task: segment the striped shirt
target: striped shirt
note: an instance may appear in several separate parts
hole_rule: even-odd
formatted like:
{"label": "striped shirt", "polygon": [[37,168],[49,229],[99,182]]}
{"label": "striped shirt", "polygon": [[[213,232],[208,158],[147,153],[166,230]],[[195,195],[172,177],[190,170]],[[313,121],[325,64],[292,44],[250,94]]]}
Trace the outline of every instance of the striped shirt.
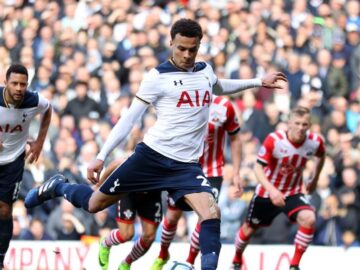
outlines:
{"label": "striped shirt", "polygon": [[209,114],[209,119],[207,136],[205,140],[204,152],[200,160],[204,173],[208,177],[213,177],[222,176],[223,172],[224,158],[224,147],[226,132],[230,135],[236,134],[240,129],[235,109],[231,102],[225,97],[213,95],[213,101],[211,104]]}
{"label": "striped shirt", "polygon": [[[295,144],[288,140],[287,135],[285,131],[277,131],[268,135],[259,151],[257,159],[258,162],[264,165],[264,172],[270,182],[280,191],[286,196],[297,194],[301,192],[303,180],[302,175],[304,169],[307,161],[314,156],[320,157],[324,154],[325,150],[324,142],[322,138],[314,133],[308,132],[306,138],[302,144]],[[256,189],[256,194],[261,197],[269,197],[269,193],[259,184]]]}

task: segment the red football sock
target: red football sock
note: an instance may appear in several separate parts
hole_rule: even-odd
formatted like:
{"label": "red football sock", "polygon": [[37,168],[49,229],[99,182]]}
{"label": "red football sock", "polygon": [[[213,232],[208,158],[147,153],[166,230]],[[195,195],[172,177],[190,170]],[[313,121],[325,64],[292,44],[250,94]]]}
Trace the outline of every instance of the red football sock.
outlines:
{"label": "red football sock", "polygon": [[191,239],[190,248],[187,260],[186,261],[191,264],[193,265],[198,254],[200,249],[199,242],[200,224],[198,223],[193,233],[192,234]]}
{"label": "red football sock", "polygon": [[302,256],[311,242],[313,238],[314,232],[314,228],[310,228],[300,227],[296,235],[295,240],[295,251],[292,259],[290,264],[296,266],[298,266],[302,257]]}

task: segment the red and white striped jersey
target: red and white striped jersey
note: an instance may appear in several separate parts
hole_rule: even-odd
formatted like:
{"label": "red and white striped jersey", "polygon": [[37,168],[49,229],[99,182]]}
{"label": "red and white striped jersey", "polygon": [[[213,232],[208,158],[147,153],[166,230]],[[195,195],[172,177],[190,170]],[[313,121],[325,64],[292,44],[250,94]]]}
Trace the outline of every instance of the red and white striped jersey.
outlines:
{"label": "red and white striped jersey", "polygon": [[200,159],[200,163],[206,176],[211,177],[222,176],[224,161],[224,155],[223,150],[226,132],[231,135],[236,134],[240,129],[235,109],[231,102],[225,97],[213,95],[213,100],[210,106],[209,115],[208,131],[206,136],[203,155]]}
{"label": "red and white striped jersey", "polygon": [[[267,136],[258,153],[257,161],[265,166],[264,169],[265,174],[273,185],[286,196],[297,194],[301,192],[303,179],[302,178],[302,174],[308,159],[312,158],[313,156],[320,157],[325,153],[325,148],[323,139],[319,136],[309,131],[304,142],[300,144],[295,144],[288,140],[287,135],[285,131],[278,131],[272,133]],[[255,190],[256,194],[261,197],[269,197],[269,194],[260,183]]]}

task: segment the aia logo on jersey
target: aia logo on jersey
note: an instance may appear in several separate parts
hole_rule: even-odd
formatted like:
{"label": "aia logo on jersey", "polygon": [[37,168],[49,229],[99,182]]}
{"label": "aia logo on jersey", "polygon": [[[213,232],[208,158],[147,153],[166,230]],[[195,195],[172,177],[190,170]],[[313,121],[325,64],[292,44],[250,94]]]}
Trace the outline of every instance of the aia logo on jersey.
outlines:
{"label": "aia logo on jersey", "polygon": [[22,126],[18,124],[19,125],[11,126],[9,125],[11,124],[6,124],[2,126],[0,124],[0,132],[9,133],[22,132],[23,130]]}
{"label": "aia logo on jersey", "polygon": [[199,107],[210,106],[211,100],[210,92],[207,90],[205,91],[203,96],[200,96],[200,91],[198,90],[193,91],[195,92],[186,91],[182,91],[180,97],[176,106],[179,107],[184,106],[195,107]]}

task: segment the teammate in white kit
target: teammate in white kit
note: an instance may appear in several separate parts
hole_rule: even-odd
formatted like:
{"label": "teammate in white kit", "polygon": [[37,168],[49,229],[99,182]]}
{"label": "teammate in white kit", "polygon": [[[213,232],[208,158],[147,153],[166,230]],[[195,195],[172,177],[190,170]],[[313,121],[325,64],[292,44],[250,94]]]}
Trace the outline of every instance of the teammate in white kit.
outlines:
{"label": "teammate in white kit", "polygon": [[[0,269],[4,268],[4,258],[12,236],[13,225],[12,216],[12,206],[14,201],[17,200],[24,169],[24,164],[26,159],[31,163],[37,160],[41,152],[50,122],[51,118],[51,107],[48,101],[37,93],[27,91],[28,81],[28,74],[27,70],[23,65],[15,64],[9,67],[6,73],[5,86],[0,88],[0,187]],[[39,132],[35,141],[28,142],[29,128],[31,122],[37,114],[41,114],[42,116]],[[24,154],[27,142],[29,145],[29,150]]]}
{"label": "teammate in white kit", "polygon": [[[232,161],[234,177],[233,182],[240,183],[239,168],[240,170],[240,162],[241,146],[239,133],[240,129],[234,106],[228,98],[221,96],[213,96],[213,100],[210,106],[210,109],[207,135],[205,141],[204,152],[200,159],[200,163],[202,167],[203,171],[209,182],[217,200],[223,180],[224,148],[226,134],[228,134],[230,139]],[[151,270],[161,270],[170,258],[169,249],[171,243],[175,236],[178,222],[182,215],[182,211],[176,207],[169,204],[163,224],[162,228],[161,243],[161,248],[158,257],[154,262]],[[193,265],[200,249],[199,242],[199,236],[201,229],[199,222],[191,236],[190,247],[187,262]],[[242,189],[238,194],[240,197]]]}
{"label": "teammate in white kit", "polygon": [[302,256],[308,246],[312,242],[315,226],[315,215],[314,210],[302,192],[303,181],[302,174],[307,161],[311,158],[315,159],[314,171],[312,175],[312,179],[306,183],[306,190],[310,193],[314,191],[325,160],[325,148],[323,140],[320,136],[308,131],[311,125],[310,118],[310,109],[298,106],[294,108],[290,114],[287,131],[279,131],[269,134],[264,141],[262,146],[259,151],[258,156],[257,163],[254,168],[257,178],[260,183],[257,187],[254,195],[250,204],[246,222],[240,228],[235,240],[236,253],[233,259],[232,270],[240,270],[243,263],[242,259],[242,255],[250,238],[259,226],[269,226],[274,218],[283,211],[291,221],[299,223],[299,228],[295,238],[295,252],[290,264],[290,270],[299,270],[299,264]]}
{"label": "teammate in white kit", "polygon": [[202,226],[200,241],[202,256],[202,269],[211,270],[216,269],[220,247],[220,215],[209,184],[201,169],[198,161],[203,151],[203,142],[206,131],[212,94],[229,94],[255,87],[282,88],[278,84],[279,80],[287,80],[282,73],[269,74],[262,79],[240,80],[218,80],[211,67],[203,62],[195,62],[202,35],[201,27],[196,21],[188,19],[180,19],[171,27],[171,39],[170,43],[172,50],[171,58],[150,71],[142,82],[139,90],[127,113],[118,122],[114,127],[97,157],[88,168],[88,178],[93,184],[97,183],[105,160],[109,153],[122,141],[126,138],[132,127],[144,113],[150,103],[155,107],[157,114],[157,122],[147,133],[144,138],[144,142],[137,145],[135,153],[131,156],[107,178],[98,190],[94,191],[87,185],[70,185],[62,175],[55,175],[40,187],[29,192],[25,202],[26,207],[34,207],[55,196],[63,196],[74,205],[92,213],[99,211],[118,201],[123,193],[140,191],[167,190],[178,207],[196,211]]}

